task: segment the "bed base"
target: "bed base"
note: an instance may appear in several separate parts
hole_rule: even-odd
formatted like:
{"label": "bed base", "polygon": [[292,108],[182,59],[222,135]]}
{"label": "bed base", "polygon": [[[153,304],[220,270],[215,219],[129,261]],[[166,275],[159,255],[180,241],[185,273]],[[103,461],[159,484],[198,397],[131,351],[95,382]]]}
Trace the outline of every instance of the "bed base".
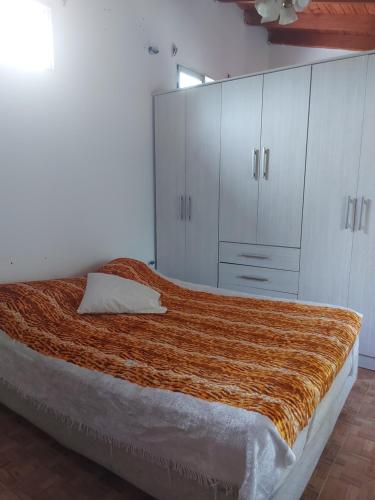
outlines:
{"label": "bed base", "polygon": [[[29,421],[55,439],[64,446],[92,460],[118,475],[152,496],[160,500],[238,500],[238,490],[228,494],[224,487],[211,488],[184,477],[174,471],[166,470],[160,466],[130,454],[124,449],[112,447],[107,443],[97,440],[83,432],[65,425],[54,415],[37,408],[31,401],[21,398],[17,392],[4,385],[0,384],[0,402]],[[329,411],[325,412],[317,430],[314,431],[314,436],[304,448],[298,459],[289,470],[272,497],[272,500],[299,500],[314,470],[322,452],[336,423],[337,419],[356,380],[358,367],[358,345],[352,351],[352,364],[350,372],[340,384],[336,380],[324,400],[328,403]]]}

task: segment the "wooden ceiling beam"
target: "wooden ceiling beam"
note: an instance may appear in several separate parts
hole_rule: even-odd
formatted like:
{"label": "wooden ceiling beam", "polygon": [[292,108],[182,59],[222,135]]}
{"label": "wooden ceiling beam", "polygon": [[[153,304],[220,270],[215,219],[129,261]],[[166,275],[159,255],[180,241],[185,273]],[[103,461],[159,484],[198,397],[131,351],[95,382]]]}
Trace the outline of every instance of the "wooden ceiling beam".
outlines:
{"label": "wooden ceiling beam", "polygon": [[[366,3],[371,4],[375,4],[375,0],[311,0],[311,3],[316,4],[362,4]],[[254,5],[255,4],[255,0],[216,0],[222,3],[235,3],[244,5],[246,4],[250,5]]]}
{"label": "wooden ceiling beam", "polygon": [[217,0],[224,3],[234,3],[244,10],[246,24],[254,26],[262,26],[268,30],[270,43],[306,47],[335,48],[351,50],[375,50],[375,0],[312,0],[309,8],[298,14],[298,20],[293,24],[282,26],[278,22],[261,24],[261,19],[255,9],[255,0]]}
{"label": "wooden ceiling beam", "polygon": [[[304,13],[298,13],[298,20],[293,23],[282,27],[283,30],[311,30],[325,32],[329,31],[342,32],[354,34],[375,34],[375,16],[362,14],[356,14],[352,15],[340,14],[336,15]],[[280,29],[280,25],[276,22],[267,23],[261,24],[261,19],[254,6],[250,9],[245,11],[245,23],[249,25],[256,26],[262,25],[268,29]]]}
{"label": "wooden ceiling beam", "polygon": [[358,35],[334,33],[324,33],[317,31],[298,30],[272,29],[269,33],[268,39],[270,43],[274,44],[298,46],[324,48],[329,48],[353,50],[363,51],[364,50],[371,50],[375,49],[375,35]]}

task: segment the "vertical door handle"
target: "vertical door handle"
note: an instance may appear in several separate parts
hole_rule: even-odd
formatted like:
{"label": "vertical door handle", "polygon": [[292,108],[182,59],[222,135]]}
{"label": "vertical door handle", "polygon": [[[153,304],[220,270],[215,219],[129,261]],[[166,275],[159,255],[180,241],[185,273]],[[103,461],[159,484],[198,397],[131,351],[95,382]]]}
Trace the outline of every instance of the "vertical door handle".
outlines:
{"label": "vertical door handle", "polygon": [[258,180],[259,176],[259,150],[255,148],[253,150],[252,175],[252,176],[254,180]]}
{"label": "vertical door handle", "polygon": [[362,197],[361,200],[360,215],[359,219],[359,223],[358,230],[360,231],[365,230],[365,226],[363,222],[365,207],[367,210],[369,200],[365,199],[365,197]]}
{"label": "vertical door handle", "polygon": [[[348,196],[347,203],[346,213],[345,230],[350,229],[355,232],[356,211],[357,203],[357,199],[350,196]],[[353,205],[352,216],[352,224],[350,224],[350,216],[351,208]]]}
{"label": "vertical door handle", "polygon": [[179,213],[180,217],[179,217],[182,222],[185,218],[185,208],[184,197],[182,194],[179,198]]}
{"label": "vertical door handle", "polygon": [[355,231],[356,219],[357,208],[358,200],[356,197],[353,201],[354,205],[352,219],[352,229],[353,233]]}
{"label": "vertical door handle", "polygon": [[190,222],[191,218],[192,210],[192,205],[191,196],[189,196],[188,199],[188,219]]}
{"label": "vertical door handle", "polygon": [[352,201],[352,200],[351,196],[348,196],[347,200],[346,213],[345,228],[346,230],[349,229],[349,221],[350,209]]}
{"label": "vertical door handle", "polygon": [[269,163],[270,153],[270,149],[266,148],[263,148],[263,178],[266,180],[268,180],[269,176]]}
{"label": "vertical door handle", "polygon": [[359,220],[359,224],[358,229],[360,232],[363,228],[363,211],[365,203],[365,199],[362,195],[361,202],[360,213]]}

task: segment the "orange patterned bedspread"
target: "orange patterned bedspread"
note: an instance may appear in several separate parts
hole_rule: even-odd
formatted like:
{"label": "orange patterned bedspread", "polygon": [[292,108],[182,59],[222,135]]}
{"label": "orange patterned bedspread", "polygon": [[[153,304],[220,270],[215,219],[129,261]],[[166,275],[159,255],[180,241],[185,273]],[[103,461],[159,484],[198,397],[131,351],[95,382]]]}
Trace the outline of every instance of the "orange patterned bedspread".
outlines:
{"label": "orange patterned bedspread", "polygon": [[271,419],[286,442],[292,445],[301,429],[305,427],[317,406],[328,390],[351,350],[360,331],[361,319],[356,313],[346,310],[287,302],[217,295],[185,289],[163,278],[143,263],[129,259],[116,259],[103,267],[98,271],[118,275],[148,285],[161,293],[162,304],[168,308],[166,315],[78,315],[76,311],[83,295],[86,279],[80,278],[13,284],[0,286],[0,329],[12,338],[45,355],[54,357],[146,387],[164,389],[187,394],[211,402],[217,402],[260,413]]}

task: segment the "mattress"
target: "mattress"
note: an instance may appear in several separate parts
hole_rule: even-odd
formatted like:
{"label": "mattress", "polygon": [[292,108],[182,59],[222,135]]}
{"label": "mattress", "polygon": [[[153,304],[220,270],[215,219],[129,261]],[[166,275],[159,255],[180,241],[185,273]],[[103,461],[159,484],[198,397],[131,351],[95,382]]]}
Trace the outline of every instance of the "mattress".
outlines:
{"label": "mattress", "polygon": [[[355,350],[350,355],[329,391],[303,431],[298,436],[291,450],[268,418],[255,412],[245,411],[225,405],[200,400],[185,394],[137,386],[106,374],[87,369],[65,361],[41,354],[3,334],[0,337],[0,377],[5,388],[44,413],[95,440],[108,444],[110,448],[121,450],[124,455],[139,459],[198,483],[215,489],[222,488],[227,493],[234,495],[239,492],[240,498],[268,498],[279,489],[287,473],[304,453],[309,444],[326,420],[326,412],[333,408],[328,396],[336,391],[342,393],[342,386],[353,371]],[[135,483],[135,478],[124,476]]]}
{"label": "mattress", "polygon": [[[218,483],[214,485],[202,484],[180,473],[135,455],[120,447],[116,447],[89,434],[85,430],[67,424],[61,420],[60,416],[40,406],[8,385],[0,382],[0,401],[14,411],[30,421],[65,446],[83,455],[100,464],[159,500],[231,500],[238,500],[238,488],[234,488],[229,493],[225,485]],[[346,363],[329,392],[320,404],[308,425],[300,434],[293,448],[296,458],[295,463],[285,471],[270,497],[274,500],[298,500],[302,494],[338,417],[357,376],[358,341]]]}
{"label": "mattress", "polygon": [[[329,392],[326,396],[320,403],[317,408],[306,427],[300,432],[296,441],[292,449],[297,459],[300,457],[304,449],[316,435],[327,419],[331,411],[334,413],[337,408],[336,402],[339,400],[339,396],[344,389],[348,378],[354,377],[356,380],[358,367],[359,342],[357,340],[346,362],[337,376]],[[215,294],[230,296],[241,296],[246,297],[252,294],[235,291],[190,283],[175,279],[170,280],[181,286],[194,290],[206,291]],[[257,299],[263,299],[286,302],[291,302],[290,299],[263,296],[255,295]],[[307,301],[300,301],[296,300],[295,302],[328,307],[333,307],[329,304],[325,304]],[[352,310],[357,314],[362,315],[356,311]],[[346,310],[348,308],[341,308]]]}

